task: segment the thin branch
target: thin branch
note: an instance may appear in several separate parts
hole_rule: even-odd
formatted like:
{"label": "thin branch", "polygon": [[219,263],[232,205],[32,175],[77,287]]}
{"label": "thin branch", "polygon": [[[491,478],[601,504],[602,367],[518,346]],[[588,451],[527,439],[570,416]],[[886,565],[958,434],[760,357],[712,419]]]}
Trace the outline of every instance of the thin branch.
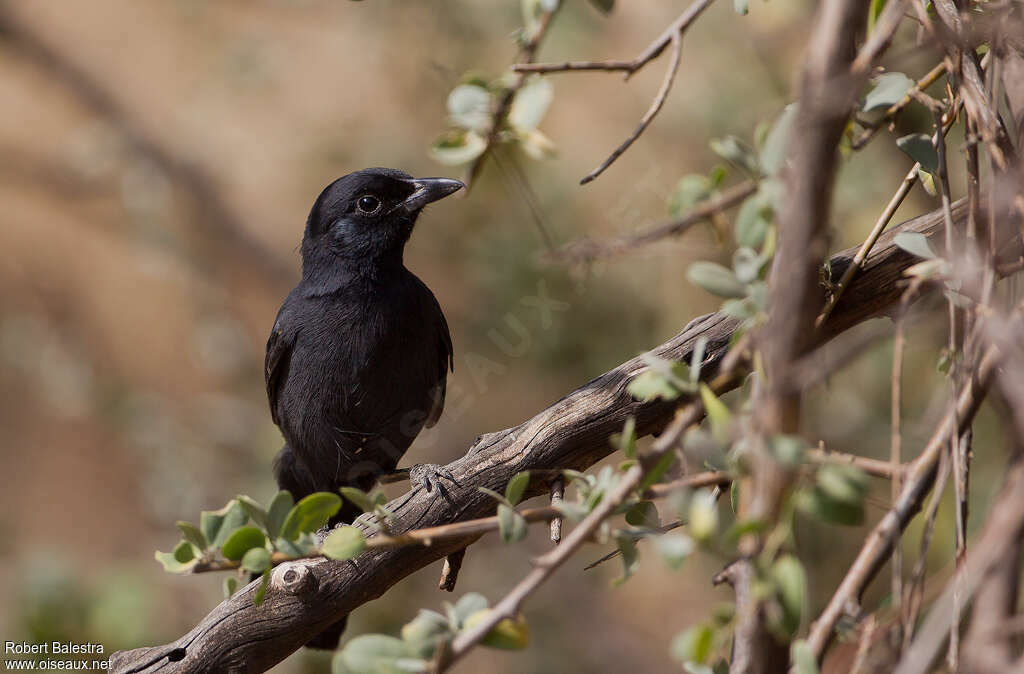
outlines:
{"label": "thin branch", "polygon": [[614,72],[614,71],[626,71],[627,78],[642,68],[648,63],[659,56],[675,37],[685,32],[689,26],[714,0],[696,0],[639,55],[631,61],[583,61],[556,63],[518,63],[511,68],[516,72],[525,73],[551,73],[586,70]]}
{"label": "thin branch", "polygon": [[894,540],[920,508],[924,498],[934,484],[940,456],[954,434],[959,434],[973,418],[980,405],[998,360],[998,350],[989,347],[978,365],[975,379],[966,384],[957,402],[956,411],[947,413],[919,456],[914,460],[899,498],[872,530],[843,580],[820,616],[811,626],[807,641],[812,653],[819,658],[832,635],[832,630],[845,611],[848,603],[855,601],[880,568],[891,551]]}
{"label": "thin branch", "polygon": [[[623,554],[621,548],[615,548],[605,555],[583,567],[584,572],[592,569]],[[678,520],[668,524],[657,528],[658,535],[660,535],[679,528],[683,526],[684,522]],[[633,535],[634,540],[639,540],[648,536],[647,533]]]}
{"label": "thin branch", "polygon": [[[564,478],[556,478],[552,483],[550,489],[550,502],[552,507],[557,507],[562,501],[564,497],[565,483]],[[551,519],[549,531],[550,540],[557,545],[561,540],[563,519],[557,516]]]}
{"label": "thin branch", "polygon": [[[484,150],[472,163],[468,168],[465,180],[467,188],[472,187],[478,176],[485,159],[493,150],[499,140],[504,126],[512,107],[513,102],[517,94],[527,81],[527,74],[521,72],[503,91],[492,115],[491,127],[486,137]],[[560,2],[553,10],[542,12],[532,33],[524,43],[516,60],[523,62],[532,62],[536,56],[539,47],[549,28],[552,20],[561,4]]]}
{"label": "thin branch", "polygon": [[823,464],[841,464],[854,466],[872,476],[892,480],[898,484],[902,477],[910,467],[909,463],[894,465],[889,462],[826,449],[812,449],[807,451],[807,457],[812,463]]}
{"label": "thin branch", "polygon": [[519,63],[512,66],[513,71],[520,73],[541,74],[576,71],[596,71],[613,72],[624,71],[631,73],[638,69],[637,59],[629,61],[569,61],[558,63]]}
{"label": "thin branch", "polygon": [[584,238],[568,243],[551,256],[556,259],[568,262],[587,262],[599,258],[624,253],[632,249],[672,236],[681,234],[697,224],[712,220],[725,211],[741,203],[748,197],[757,191],[759,185],[753,180],[747,180],[724,190],[702,202],[681,218],[658,225],[636,233],[603,240]]}
{"label": "thin branch", "polygon": [[903,651],[911,643],[923,603],[924,587],[927,570],[927,555],[932,541],[938,512],[950,473],[950,456],[946,453],[942,453],[939,458],[939,468],[937,477],[926,509],[917,560],[912,571],[905,598],[901,598],[901,603],[904,609],[902,614],[903,626]]}
{"label": "thin branch", "polygon": [[850,66],[851,72],[858,75],[866,74],[881,54],[887,49],[901,22],[904,17],[904,7],[907,0],[891,0],[886,5],[869,36]]}
{"label": "thin branch", "polygon": [[[953,583],[955,590],[952,610],[954,615],[950,637],[948,660],[954,670],[959,659],[960,586],[963,574],[963,566],[966,550],[967,488],[969,465],[962,437],[970,434],[970,426],[962,433],[953,435],[951,439],[951,457],[955,506],[955,548],[956,570]],[[946,249],[949,254],[958,247],[954,235],[945,135],[942,131],[943,127],[941,104],[933,103],[930,107],[934,117],[935,137],[938,159],[937,171],[945,227]],[[947,299],[949,323],[948,349],[951,356],[956,353],[959,346],[957,332],[958,310],[951,296]],[[957,400],[960,369],[954,362],[949,376],[953,400]],[[927,96],[919,92],[920,97]]]}
{"label": "thin branch", "polygon": [[[891,374],[890,405],[891,422],[890,439],[890,465],[894,467],[902,466],[902,372],[904,351],[906,312],[906,301],[904,301],[895,320],[895,330],[893,346],[893,356]],[[891,595],[893,599],[893,609],[897,615],[902,615],[903,581],[903,566],[902,541],[893,540],[892,561]],[[903,487],[903,472],[893,478],[890,485],[891,502],[896,504]]]}
{"label": "thin branch", "polygon": [[681,34],[675,33],[671,41],[672,46],[671,59],[660,88],[651,105],[630,136],[617,147],[600,165],[581,179],[580,184],[584,185],[592,181],[602,173],[635,142],[648,126],[661,109],[673,84],[678,68],[681,56],[681,49],[682,39]]}
{"label": "thin branch", "polygon": [[[778,218],[778,244],[769,278],[770,317],[757,334],[765,376],[758,380],[753,396],[754,410],[748,438],[749,477],[740,486],[739,519],[776,523],[794,476],[768,448],[769,438],[781,434],[799,434],[801,392],[786,389],[783,373],[812,350],[815,319],[824,301],[819,281],[821,264],[827,252],[827,236],[840,143],[864,75],[851,71],[858,37],[867,15],[861,4],[840,0],[827,0],[819,4],[805,56],[794,128],[800,129],[789,144],[783,180],[785,197]],[[788,663],[788,650],[770,634],[762,599],[753,584],[757,576],[752,559],[763,551],[766,541],[754,531],[739,540],[738,582],[734,584],[737,601],[731,674],[755,674],[779,671]]]}
{"label": "thin branch", "polygon": [[[877,122],[865,130],[851,142],[852,150],[861,150],[886,123],[891,120],[914,99],[909,90],[901,100],[891,105]],[[944,60],[916,82],[912,91],[922,91],[936,82],[946,71],[946,65]]]}
{"label": "thin branch", "polygon": [[938,601],[933,606],[912,646],[895,670],[896,674],[922,674],[930,669],[931,664],[948,634],[956,625],[952,622],[954,597],[957,592],[962,593],[964,602],[969,600],[977,590],[985,576],[995,566],[1018,539],[1024,526],[1024,463],[1018,461],[1009,471],[1006,482],[991,509],[983,531],[966,562],[959,582],[954,578]]}
{"label": "thin branch", "polygon": [[560,64],[542,64],[520,63],[513,66],[513,71],[520,74],[520,79],[531,73],[550,73],[589,70],[612,71],[625,71],[627,78],[658,56],[670,45],[672,56],[661,86],[651,105],[632,134],[609,155],[603,163],[580,180],[581,185],[591,182],[603,172],[637,140],[661,109],[673,84],[680,60],[682,36],[697,18],[715,0],[695,0],[672,24],[633,61],[596,61],[564,62]]}

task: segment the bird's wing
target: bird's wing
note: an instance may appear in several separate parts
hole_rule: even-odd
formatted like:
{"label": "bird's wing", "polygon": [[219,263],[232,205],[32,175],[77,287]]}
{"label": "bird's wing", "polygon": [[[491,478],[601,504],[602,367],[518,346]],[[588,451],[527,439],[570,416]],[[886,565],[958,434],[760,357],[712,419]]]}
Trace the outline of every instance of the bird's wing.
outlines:
{"label": "bird's wing", "polygon": [[279,313],[267,343],[265,361],[265,379],[268,398],[274,423],[280,426],[280,422],[277,410],[277,398],[282,386],[287,379],[294,344],[298,333],[298,329],[288,329],[286,311],[284,307]]}
{"label": "bird's wing", "polygon": [[435,309],[440,317],[438,330],[439,334],[438,361],[438,381],[432,394],[433,398],[432,406],[425,424],[427,428],[434,427],[443,412],[446,392],[446,382],[448,371],[454,369],[452,342],[447,322],[439,305],[434,298]]}

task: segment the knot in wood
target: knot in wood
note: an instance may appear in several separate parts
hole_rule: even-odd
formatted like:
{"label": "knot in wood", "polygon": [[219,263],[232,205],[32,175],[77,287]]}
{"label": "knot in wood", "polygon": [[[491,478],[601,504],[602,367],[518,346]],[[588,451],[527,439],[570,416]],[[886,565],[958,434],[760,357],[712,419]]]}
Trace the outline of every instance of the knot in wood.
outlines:
{"label": "knot in wood", "polygon": [[315,593],[318,588],[318,580],[316,575],[307,564],[296,562],[283,564],[274,569],[271,576],[271,586],[282,591],[301,597]]}

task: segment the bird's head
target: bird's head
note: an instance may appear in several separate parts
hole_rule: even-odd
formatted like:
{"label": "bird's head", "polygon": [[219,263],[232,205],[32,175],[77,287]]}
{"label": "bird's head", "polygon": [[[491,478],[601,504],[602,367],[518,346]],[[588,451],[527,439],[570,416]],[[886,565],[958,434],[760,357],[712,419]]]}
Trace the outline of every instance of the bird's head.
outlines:
{"label": "bird's head", "polygon": [[349,174],[334,181],[321,192],[309,215],[302,247],[305,268],[321,260],[326,264],[337,263],[337,258],[359,265],[401,264],[403,249],[424,206],[451,194],[464,186],[460,181],[444,178],[415,178],[399,170],[382,168],[369,168]]}

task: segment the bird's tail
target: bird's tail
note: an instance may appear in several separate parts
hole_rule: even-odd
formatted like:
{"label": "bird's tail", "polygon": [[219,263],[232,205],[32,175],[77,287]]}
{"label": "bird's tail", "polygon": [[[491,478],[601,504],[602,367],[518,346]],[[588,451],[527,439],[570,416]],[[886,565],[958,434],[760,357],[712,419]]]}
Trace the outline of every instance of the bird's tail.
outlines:
{"label": "bird's tail", "polygon": [[[285,444],[277,456],[274,463],[274,474],[280,489],[288,490],[297,502],[307,495],[319,491],[329,491],[333,493],[338,493],[334,487],[319,483],[315,478],[297,458],[289,445]],[[329,520],[328,527],[333,527],[342,523],[352,523],[363,511],[348,500],[344,500],[342,507],[336,515]]]}
{"label": "bird's tail", "polygon": [[[314,479],[297,459],[289,446],[286,443],[274,461],[274,474],[279,488],[290,491],[296,502],[307,495],[323,489],[318,489]],[[340,637],[346,626],[348,616],[346,615],[309,641],[306,646],[311,648],[333,650],[337,648]],[[340,511],[329,521],[328,526],[332,527],[339,523],[350,523],[363,512],[349,502],[345,501]]]}

